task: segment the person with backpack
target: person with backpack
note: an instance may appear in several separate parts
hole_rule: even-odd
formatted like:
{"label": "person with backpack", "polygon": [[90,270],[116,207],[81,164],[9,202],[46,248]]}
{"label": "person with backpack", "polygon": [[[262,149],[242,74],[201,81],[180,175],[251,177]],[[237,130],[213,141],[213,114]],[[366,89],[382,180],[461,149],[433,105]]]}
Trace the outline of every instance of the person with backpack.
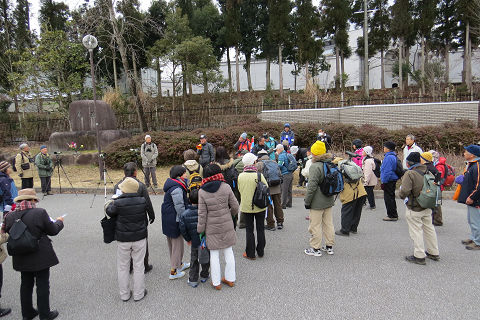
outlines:
{"label": "person with backpack", "polygon": [[51,178],[53,171],[53,167],[54,167],[52,159],[48,153],[47,146],[43,145],[40,148],[40,153],[37,154],[35,158],[35,164],[38,169],[38,174],[40,178],[41,182],[41,186],[42,192],[45,196],[54,194],[51,191]]}
{"label": "person with backpack", "polygon": [[406,209],[406,218],[410,236],[414,243],[414,255],[404,257],[409,262],[422,265],[426,264],[425,257],[435,261],[439,261],[439,252],[436,232],[431,220],[431,209],[422,207],[419,201],[419,198],[424,188],[424,175],[429,174],[426,165],[420,162],[421,157],[419,152],[411,152],[406,160],[408,169],[405,173],[402,179],[402,184],[399,193],[400,199],[405,199]]}
{"label": "person with backpack", "polygon": [[262,150],[264,150],[268,152],[268,148],[266,145],[266,140],[263,136],[259,138],[257,144],[254,145],[251,152],[255,155],[259,156],[258,155],[258,153]]}
{"label": "person with backpack", "polygon": [[366,191],[370,210],[375,210],[376,208],[374,189],[378,182],[378,178],[380,178],[380,171],[381,161],[373,157],[373,149],[370,145],[363,148],[363,158],[362,167],[364,178],[364,187]]}
{"label": "person with backpack", "polygon": [[293,145],[295,141],[295,134],[291,129],[291,127],[289,123],[285,123],[284,128],[280,136],[280,142],[282,145],[285,140],[286,142],[289,147]]}
{"label": "person with backpack", "polygon": [[[17,204],[16,210],[7,214],[4,221],[6,233],[9,233],[10,237],[7,247],[9,253],[12,257],[13,269],[21,273],[20,299],[23,319],[34,319],[38,314],[42,320],[52,320],[58,317],[59,311],[50,309],[50,268],[59,263],[49,236],[56,236],[64,228],[63,217],[59,217],[54,220],[50,217],[46,210],[41,208],[37,208],[37,204],[39,200],[34,189],[28,188],[19,191],[18,195],[14,200]],[[33,238],[38,239],[38,247],[34,248],[25,246],[26,238]],[[36,283],[37,309],[34,309],[32,299],[33,289]],[[15,234],[18,230],[22,230],[25,226],[26,228],[20,236]],[[12,238],[19,239],[13,243]],[[28,253],[24,253],[28,249]]]}
{"label": "person with backpack", "polygon": [[[215,164],[219,165],[222,171],[224,178],[227,183],[231,188],[235,195],[238,196],[237,201],[240,197],[238,190],[238,176],[239,174],[237,170],[234,165],[234,161],[228,154],[226,150],[223,146],[219,146],[216,151],[216,160]],[[238,213],[233,217],[234,221],[234,225],[236,229],[238,218]]]}
{"label": "person with backpack", "polygon": [[[311,235],[310,242],[310,248],[303,250],[306,255],[319,257],[322,256],[322,250],[326,251],[329,255],[334,255],[333,246],[335,244],[334,233],[334,229],[332,213],[336,197],[333,192],[324,193],[322,189],[326,190],[332,188],[331,190],[340,192],[339,188],[330,184],[330,182],[339,180],[327,178],[326,174],[335,175],[336,177],[341,176],[340,172],[332,162],[333,158],[332,154],[326,152],[325,142],[317,141],[311,146],[311,151],[313,156],[311,165],[309,171],[309,180],[304,201],[305,208],[310,211],[309,226],[308,230]],[[322,246],[323,238],[325,238],[325,246]],[[326,170],[332,170],[327,173]]]}
{"label": "person with backpack", "polygon": [[145,177],[145,185],[150,188],[150,178],[151,178],[154,188],[158,188],[158,185],[156,175],[156,169],[158,153],[158,149],[156,144],[152,142],[152,139],[150,135],[145,135],[145,142],[141,146],[141,151],[142,165],[144,169]]}
{"label": "person with backpack", "polygon": [[214,147],[208,141],[207,143],[207,139],[206,135],[202,134],[201,136],[200,134],[200,144],[197,145],[197,152],[199,156],[199,161],[200,165],[204,168],[209,164],[213,163],[215,160],[215,154]]}
{"label": "person with backpack", "polygon": [[292,208],[292,201],[293,179],[293,173],[297,167],[297,163],[294,156],[286,152],[283,145],[279,144],[276,148],[276,152],[278,156],[278,166],[280,167],[283,179],[282,188],[282,209]]}
{"label": "person with backpack", "polygon": [[[244,165],[242,160],[244,155],[245,155],[249,152],[246,150],[240,150],[236,152],[237,158],[233,161],[233,166],[237,172],[237,187],[233,190],[235,195],[238,202],[239,203],[241,203],[241,197],[238,188],[238,175],[242,173],[244,168]],[[245,220],[245,215],[240,212],[239,216],[240,216],[238,225],[239,229],[244,229],[246,225]],[[236,229],[236,224],[235,227]]]}
{"label": "person with backpack", "polygon": [[[268,186],[267,181],[261,172],[258,171],[255,165],[257,158],[253,153],[247,153],[242,160],[244,164],[244,172],[240,174],[238,178],[239,190],[242,201],[240,205],[240,211],[245,215],[246,229],[246,249],[242,256],[250,260],[255,260],[256,258],[255,251],[259,257],[264,257],[264,250],[266,242],[264,228],[266,207],[261,208],[254,204],[254,195],[259,181]],[[256,229],[257,237],[257,244],[255,247],[255,240],[254,229]]]}
{"label": "person with backpack", "polygon": [[480,145],[470,145],[465,148],[464,155],[467,165],[462,176],[457,177],[459,184],[458,188],[459,190],[458,195],[457,202],[467,205],[467,212],[468,222],[471,232],[470,237],[462,242],[467,250],[480,250]]}
{"label": "person with backpack", "polygon": [[[194,288],[198,287],[198,281],[200,275],[200,282],[205,283],[209,277],[210,262],[199,264],[199,254],[201,242],[200,237],[197,231],[198,217],[198,193],[200,188],[190,190],[189,197],[190,204],[181,216],[179,224],[180,231],[185,241],[189,242],[191,246],[191,255],[189,277],[187,284]],[[202,270],[200,271],[200,265]]]}
{"label": "person with backpack", "polygon": [[282,176],[281,171],[276,162],[270,159],[266,151],[263,150],[258,153],[259,158],[256,164],[257,170],[263,174],[267,181],[270,192],[271,202],[268,206],[267,211],[267,216],[266,220],[267,224],[265,227],[266,230],[272,231],[276,231],[275,222],[275,218],[279,230],[283,229],[284,217],[281,201],[281,194]]}
{"label": "person with backpack", "polygon": [[352,143],[352,147],[354,151],[354,153],[358,155],[358,157],[354,158],[352,158],[352,161],[356,164],[361,168],[362,168],[363,162],[363,157],[364,159],[363,152],[363,147],[362,149],[363,144],[362,140],[358,139],[354,139]]}
{"label": "person with backpack", "polygon": [[[429,151],[433,155],[435,167],[440,174],[440,183],[441,191],[444,191],[446,187],[450,187],[453,185],[455,178],[455,169],[446,163],[446,158],[438,156],[438,161],[435,162],[435,158],[434,151]],[[438,208],[433,209],[432,216],[434,226],[443,226],[443,215],[441,206],[436,207]]]}
{"label": "person with backpack", "polygon": [[14,198],[18,196],[18,191],[14,181],[11,177],[13,171],[10,164],[6,161],[1,161],[0,164],[0,214],[9,212],[15,210],[16,206],[15,201],[14,203]]}
{"label": "person with backpack", "polygon": [[[429,152],[423,152],[421,155],[421,164],[422,164],[426,165],[427,169],[435,178],[434,182],[441,187],[442,181],[442,174],[436,167],[433,161],[433,154]],[[441,205],[436,206],[438,207],[432,208],[432,219],[434,226],[443,226]],[[434,218],[435,214],[437,217],[437,221]],[[439,214],[441,218],[438,218]]]}
{"label": "person with backpack", "polygon": [[32,156],[31,158],[30,152],[30,148],[27,143],[22,143],[19,147],[21,152],[16,155],[14,163],[14,171],[16,171],[21,179],[21,189],[33,188],[34,184],[33,178],[34,176],[34,160]]}
{"label": "person with backpack", "polygon": [[[202,236],[206,236],[206,245],[210,252],[210,262],[212,285],[217,290],[221,290],[221,282],[230,287],[234,286],[236,281],[235,266],[235,259],[233,251],[233,247],[236,242],[236,235],[233,222],[232,217],[238,213],[239,205],[231,189],[224,180],[223,175],[219,166],[215,164],[211,164],[205,168],[205,176],[202,187],[199,192],[198,217],[197,232]],[[224,277],[221,277],[220,256],[221,251],[224,255],[225,262],[225,268]]]}
{"label": "person with backpack", "polygon": [[238,140],[234,146],[234,149],[239,151],[244,150],[248,152],[250,152],[251,148],[251,142],[248,140],[247,133],[245,132],[241,134]]}
{"label": "person with backpack", "polygon": [[295,146],[291,148],[291,152],[293,156],[294,155],[296,160],[299,165],[300,170],[299,171],[299,181],[297,187],[302,187],[306,184],[306,180],[304,176],[302,175],[302,171],[306,166],[306,164],[308,160],[308,149],[306,148],[294,148]]}
{"label": "person with backpack", "polygon": [[407,170],[406,158],[407,158],[409,154],[413,152],[417,152],[421,154],[423,153],[422,149],[416,144],[416,139],[414,135],[410,134],[406,136],[405,142],[405,146],[403,150],[403,160],[402,164],[404,170]]}
{"label": "person with backpack", "polygon": [[398,169],[403,171],[403,168],[399,168],[399,162],[395,150],[396,144],[390,141],[384,142],[384,151],[385,155],[381,165],[380,171],[381,177],[382,189],[384,192],[384,200],[386,208],[387,213],[387,217],[383,218],[383,221],[398,221],[398,215],[396,202],[395,197],[396,184],[399,179],[397,168]]}
{"label": "person with backpack", "polygon": [[270,159],[275,161],[276,160],[275,153],[275,149],[278,143],[277,142],[274,138],[267,133],[265,133],[264,132],[263,137],[265,140],[265,146],[267,147],[267,151],[270,158]]}
{"label": "person with backpack", "polygon": [[[0,296],[1,294],[1,290],[3,286],[3,264],[5,261],[7,257],[7,252],[4,246],[4,242],[5,243],[8,241],[9,235],[3,231],[1,232],[0,233]],[[1,308],[0,306],[0,317],[3,317],[11,313],[11,309],[9,308]]]}
{"label": "person with backpack", "polygon": [[185,161],[183,165],[186,169],[187,171],[187,179],[189,179],[191,174],[195,172],[198,173],[203,179],[203,167],[196,161],[197,157],[197,153],[193,150],[189,149],[183,152],[184,161]]}
{"label": "person with backpack", "polygon": [[326,148],[327,152],[330,150],[332,143],[332,139],[330,135],[326,133],[323,129],[319,129],[318,132],[317,137],[317,141],[320,141],[325,143]]}
{"label": "person with backpack", "polygon": [[[116,194],[105,206],[105,213],[110,217],[116,219],[115,238],[118,244],[117,255],[117,270],[120,299],[125,302],[129,301],[133,297],[133,301],[140,301],[146,296],[147,292],[145,284],[145,268],[144,261],[146,252],[148,231],[147,204],[146,199],[139,194],[140,184],[133,178],[127,177],[118,185],[121,195]],[[133,288],[129,287],[130,279],[129,273],[131,261],[133,266]]]}
{"label": "person with backpack", "polygon": [[189,268],[191,264],[182,262],[184,251],[184,241],[179,228],[180,217],[188,207],[187,186],[185,181],[186,177],[186,169],[182,166],[176,165],[171,168],[170,173],[170,177],[166,181],[163,189],[165,193],[162,205],[162,230],[167,239],[171,266],[169,278],[171,280],[182,278],[185,274],[184,270]]}

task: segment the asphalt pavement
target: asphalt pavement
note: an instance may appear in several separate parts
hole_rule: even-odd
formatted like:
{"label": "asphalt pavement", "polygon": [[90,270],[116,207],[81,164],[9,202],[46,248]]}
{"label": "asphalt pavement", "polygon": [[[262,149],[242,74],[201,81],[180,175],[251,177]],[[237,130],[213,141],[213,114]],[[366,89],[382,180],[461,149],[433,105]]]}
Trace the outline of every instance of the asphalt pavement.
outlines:
{"label": "asphalt pavement", "polygon": [[[307,257],[302,251],[308,246],[308,224],[302,198],[294,198],[294,207],[285,211],[285,230],[266,231],[267,244],[264,258],[252,262],[241,257],[245,247],[245,230],[239,230],[235,253],[237,282],[234,288],[225,287],[220,291],[215,291],[209,282],[194,289],[186,285],[187,277],[177,280],[168,280],[169,262],[166,239],[161,230],[161,209],[162,196],[151,196],[158,219],[149,228],[150,261],[155,267],[146,277],[148,294],[142,302],[121,302],[118,293],[116,266],[116,243],[104,244],[99,222],[103,214],[103,196],[96,197],[93,209],[89,208],[93,195],[49,195],[38,205],[47,209],[52,218],[67,213],[64,231],[51,239],[61,263],[51,269],[51,307],[59,310],[61,319],[242,319],[480,319],[480,252],[466,251],[459,241],[469,236],[465,206],[449,201],[444,202],[444,227],[437,227],[441,260],[437,263],[428,259],[426,267],[405,262],[404,257],[413,253],[413,245],[408,234],[403,203],[398,201],[400,220],[396,222],[382,222],[385,212],[383,201],[377,199],[377,211],[364,210],[357,235],[336,238],[335,256]],[[21,319],[19,294],[20,273],[13,271],[10,256],[4,263],[4,280],[1,304],[12,308],[12,314],[5,319]],[[340,222],[340,205],[338,200],[334,210],[334,224],[338,230]],[[189,262],[190,252],[186,245],[184,260]]]}

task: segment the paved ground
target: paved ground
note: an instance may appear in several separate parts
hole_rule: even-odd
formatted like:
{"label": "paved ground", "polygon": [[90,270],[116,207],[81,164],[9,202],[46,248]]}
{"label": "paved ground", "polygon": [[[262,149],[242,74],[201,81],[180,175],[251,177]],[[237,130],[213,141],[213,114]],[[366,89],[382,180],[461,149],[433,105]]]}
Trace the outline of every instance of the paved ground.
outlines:
{"label": "paved ground", "polygon": [[[238,242],[235,248],[237,283],[235,288],[223,288],[221,292],[214,291],[208,283],[195,289],[188,287],[185,279],[168,281],[169,266],[166,241],[161,232],[160,211],[162,196],[152,198],[159,217],[150,229],[150,254],[154,269],[147,277],[148,296],[141,302],[121,302],[117,293],[116,264],[116,244],[104,245],[99,221],[102,215],[103,197],[97,197],[94,208],[90,210],[92,195],[54,195],[40,203],[54,217],[67,212],[66,227],[60,235],[52,239],[61,263],[52,269],[51,284],[51,305],[60,311],[60,319],[209,319],[275,319],[479,319],[480,282],[479,278],[480,252],[468,252],[459,242],[468,235],[465,207],[447,200],[444,206],[445,226],[437,229],[441,254],[441,262],[428,261],[427,266],[412,265],[402,258],[413,251],[404,216],[404,210],[399,201],[401,219],[397,222],[383,222],[384,207],[379,198],[376,212],[364,211],[358,234],[348,237],[336,237],[335,256],[308,257],[302,251],[308,244],[307,222],[302,198],[294,198],[294,207],[286,212],[286,227],[283,231],[267,232],[267,245],[265,257],[256,261],[247,261],[241,257],[244,247],[245,235],[242,229],[238,234]],[[4,264],[5,276],[1,304],[14,308],[10,319],[20,319],[19,285],[21,276],[12,270],[10,257]],[[334,217],[335,225],[339,225],[340,206],[336,204]],[[188,248],[184,259],[189,260]]]}

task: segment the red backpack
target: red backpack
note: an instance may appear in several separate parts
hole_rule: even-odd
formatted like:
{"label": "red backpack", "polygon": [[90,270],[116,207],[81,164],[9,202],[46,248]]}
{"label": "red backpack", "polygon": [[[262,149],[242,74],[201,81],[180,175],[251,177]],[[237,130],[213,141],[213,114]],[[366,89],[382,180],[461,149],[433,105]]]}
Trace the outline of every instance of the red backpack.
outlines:
{"label": "red backpack", "polygon": [[455,180],[455,169],[449,165],[445,163],[446,164],[437,164],[437,166],[444,166],[444,175],[441,177],[443,182],[442,185],[442,186],[447,187],[451,187],[453,184]]}

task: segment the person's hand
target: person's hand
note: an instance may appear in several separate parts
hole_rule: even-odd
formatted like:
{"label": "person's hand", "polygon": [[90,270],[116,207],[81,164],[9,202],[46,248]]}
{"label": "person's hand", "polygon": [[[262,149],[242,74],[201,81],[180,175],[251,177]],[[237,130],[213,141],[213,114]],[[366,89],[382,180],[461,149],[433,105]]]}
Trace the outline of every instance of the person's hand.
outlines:
{"label": "person's hand", "polygon": [[190,241],[188,241],[187,244],[189,246],[191,246],[192,242]]}
{"label": "person's hand", "polygon": [[60,216],[62,217],[58,217],[56,220],[56,221],[60,221],[64,222],[64,217]]}
{"label": "person's hand", "polygon": [[16,209],[16,203],[13,203],[11,206],[11,211],[15,211]]}
{"label": "person's hand", "polygon": [[305,204],[305,209],[309,210],[310,208],[311,210],[311,205],[309,205]]}
{"label": "person's hand", "polygon": [[19,176],[21,179],[23,177],[23,173],[20,173]]}
{"label": "person's hand", "polygon": [[200,239],[201,241],[204,236],[205,238],[205,232],[203,232],[199,234]]}
{"label": "person's hand", "polygon": [[384,190],[384,186],[385,187],[383,183],[381,185],[381,190]]}
{"label": "person's hand", "polygon": [[153,223],[155,219],[149,219],[149,223],[152,224],[153,224]]}
{"label": "person's hand", "polygon": [[466,199],[466,204],[469,205],[473,204],[474,201],[469,197]]}

